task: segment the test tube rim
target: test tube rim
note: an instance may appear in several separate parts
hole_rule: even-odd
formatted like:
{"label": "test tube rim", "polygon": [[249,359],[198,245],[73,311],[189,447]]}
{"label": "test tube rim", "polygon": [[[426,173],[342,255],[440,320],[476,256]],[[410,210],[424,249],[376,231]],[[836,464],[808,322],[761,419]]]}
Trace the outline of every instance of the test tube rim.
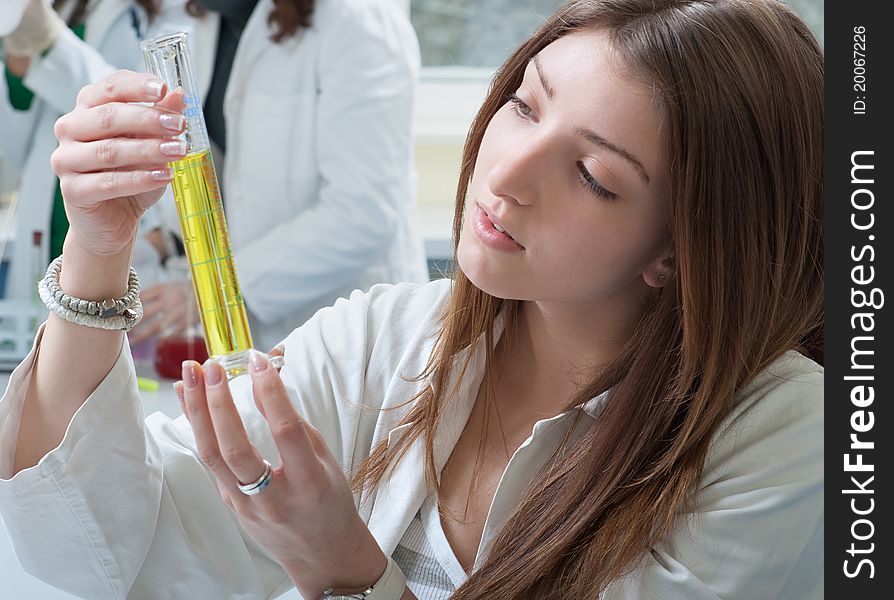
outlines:
{"label": "test tube rim", "polygon": [[181,40],[185,42],[188,38],[188,32],[184,31],[179,31],[161,35],[150,39],[144,40],[139,44],[142,51],[151,51],[159,48],[163,46],[168,45],[172,42]]}

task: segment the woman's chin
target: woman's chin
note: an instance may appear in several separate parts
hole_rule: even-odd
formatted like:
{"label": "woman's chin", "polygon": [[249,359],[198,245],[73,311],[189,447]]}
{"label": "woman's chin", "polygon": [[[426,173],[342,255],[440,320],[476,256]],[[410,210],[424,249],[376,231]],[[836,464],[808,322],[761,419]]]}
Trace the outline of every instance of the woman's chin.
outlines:
{"label": "woman's chin", "polygon": [[521,280],[506,271],[495,269],[495,265],[485,257],[473,252],[464,252],[462,246],[457,251],[457,261],[460,269],[465,276],[475,287],[488,294],[495,297],[508,300],[525,300],[526,298]]}

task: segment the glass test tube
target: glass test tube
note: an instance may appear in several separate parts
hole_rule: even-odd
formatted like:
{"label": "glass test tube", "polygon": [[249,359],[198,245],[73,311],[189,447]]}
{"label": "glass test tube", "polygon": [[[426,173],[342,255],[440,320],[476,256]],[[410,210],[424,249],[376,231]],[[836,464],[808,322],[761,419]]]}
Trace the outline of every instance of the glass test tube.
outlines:
{"label": "glass test tube", "polygon": [[[161,36],[141,43],[147,70],[165,81],[169,91],[182,90],[186,128],[180,137],[187,145],[185,158],[170,163],[173,176],[172,183],[181,230],[203,327],[208,354],[222,364],[230,378],[247,372],[248,353],[253,345],[246,310],[237,277],[218,182],[213,162],[200,99],[189,56],[186,32]],[[276,366],[282,366],[282,357],[272,357],[271,362]]]}

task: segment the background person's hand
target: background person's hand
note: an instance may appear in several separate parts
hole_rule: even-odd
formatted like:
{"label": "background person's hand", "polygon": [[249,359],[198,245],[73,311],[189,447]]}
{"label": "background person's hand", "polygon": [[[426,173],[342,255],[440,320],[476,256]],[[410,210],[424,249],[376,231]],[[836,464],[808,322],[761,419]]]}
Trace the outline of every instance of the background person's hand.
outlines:
{"label": "background person's hand", "polygon": [[[249,496],[238,490],[238,484],[255,482],[265,472],[262,456],[250,441],[232,399],[223,368],[211,359],[203,367],[193,361],[183,362],[183,380],[175,385],[181,406],[193,429],[198,455],[215,477],[224,503],[233,511],[249,536],[277,558],[305,598],[319,598],[326,587],[333,586],[337,592],[356,593],[376,582],[386,569],[387,559],[355,508],[352,492],[339,463],[330,452],[321,434],[301,417],[292,404],[278,373],[260,353],[252,352],[251,378],[255,403],[267,421],[279,454],[281,466],[272,470],[272,483],[257,495]],[[274,464],[276,457],[266,457]]]}
{"label": "background person's hand", "polygon": [[[60,145],[50,158],[53,168],[59,178],[69,224],[66,246],[73,243],[90,254],[101,256],[120,253],[132,244],[139,220],[145,211],[158,200],[172,176],[167,162],[181,158],[185,152],[185,143],[174,138],[185,128],[185,120],[180,111],[183,105],[181,91],[165,94],[165,83],[153,75],[119,70],[99,82],[85,87],[79,92],[75,109],[58,120],[54,129]],[[132,103],[156,103],[156,106],[143,106]]]}
{"label": "background person's hand", "polygon": [[195,295],[191,281],[185,280],[161,283],[147,288],[141,291],[140,298],[143,305],[143,319],[128,335],[129,342],[134,345],[157,335],[162,335],[174,331],[184,332],[188,327],[198,324],[198,312]]}
{"label": "background person's hand", "polygon": [[31,57],[39,54],[51,47],[61,32],[66,27],[65,23],[52,7],[49,0],[29,0],[18,26],[3,39],[7,55],[21,57]]}
{"label": "background person's hand", "polygon": [[11,74],[20,78],[24,78],[27,73],[31,63],[32,57],[7,54],[5,65]]}

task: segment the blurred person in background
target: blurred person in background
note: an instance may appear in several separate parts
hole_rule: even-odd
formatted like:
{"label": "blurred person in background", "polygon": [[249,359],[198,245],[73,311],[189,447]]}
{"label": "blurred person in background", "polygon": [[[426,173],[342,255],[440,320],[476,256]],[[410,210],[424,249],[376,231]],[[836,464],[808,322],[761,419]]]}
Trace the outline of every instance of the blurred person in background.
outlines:
{"label": "blurred person in background", "polygon": [[[190,44],[204,102],[204,112],[213,149],[238,274],[256,347],[270,348],[319,309],[352,292],[383,282],[425,282],[428,278],[421,234],[417,225],[412,124],[413,104],[420,65],[418,42],[407,17],[392,0],[189,0],[184,7],[194,19]],[[185,305],[164,301],[171,285],[189,286],[185,283],[160,285],[143,291],[144,322],[128,336],[137,343],[173,324],[188,325]],[[172,202],[160,202],[170,231],[178,231]]]}

